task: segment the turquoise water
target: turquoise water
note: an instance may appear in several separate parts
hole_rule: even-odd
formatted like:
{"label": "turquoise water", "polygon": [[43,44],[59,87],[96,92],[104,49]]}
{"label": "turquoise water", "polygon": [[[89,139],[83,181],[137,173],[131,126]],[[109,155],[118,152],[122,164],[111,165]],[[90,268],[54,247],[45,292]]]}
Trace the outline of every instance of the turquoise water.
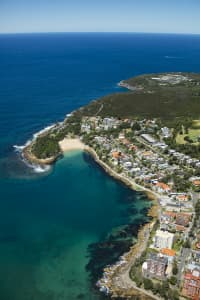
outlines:
{"label": "turquoise water", "polygon": [[70,300],[85,299],[98,300],[102,298],[93,288],[103,268],[108,263],[115,262],[118,256],[129,246],[131,237],[136,236],[140,224],[147,222],[146,215],[147,209],[150,204],[144,195],[131,191],[105,174],[88,155],[78,152],[70,152],[47,173],[38,174],[26,167],[14,150],[13,145],[21,145],[31,138],[32,134],[53,123],[62,120],[66,114],[92,100],[111,92],[117,92],[121,90],[117,85],[120,80],[143,73],[182,71],[200,72],[200,36],[190,35],[116,34],[44,34],[0,35],[0,300]]}
{"label": "turquoise water", "polygon": [[130,217],[126,211],[130,206],[132,200],[138,211],[149,204],[141,200],[131,191],[109,177],[84,153],[78,151],[67,153],[63,159],[57,162],[54,168],[48,175],[30,179],[12,179],[0,181],[0,189],[6,191],[1,202],[0,219],[0,267],[0,299],[9,300],[24,300],[33,299],[37,300],[92,299],[101,299],[91,289],[90,282],[85,267],[89,260],[87,249],[88,245],[102,239],[114,228],[130,221]]}

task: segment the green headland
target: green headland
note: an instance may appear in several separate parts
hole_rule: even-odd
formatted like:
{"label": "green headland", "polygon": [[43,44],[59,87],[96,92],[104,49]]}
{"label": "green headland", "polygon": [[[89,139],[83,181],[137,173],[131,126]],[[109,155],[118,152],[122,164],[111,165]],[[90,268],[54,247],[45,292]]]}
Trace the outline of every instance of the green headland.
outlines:
{"label": "green headland", "polygon": [[[63,122],[56,124],[46,131],[38,135],[24,150],[23,155],[33,163],[46,164],[52,163],[68,149],[74,145],[87,150],[96,161],[100,165],[112,176],[124,183],[134,190],[146,192],[153,200],[151,208],[148,213],[149,222],[139,230],[137,244],[131,238],[126,246],[120,245],[120,253],[125,252],[118,261],[104,268],[103,276],[99,279],[97,284],[100,290],[114,298],[136,299],[171,299],[178,300],[181,296],[192,299],[188,291],[188,277],[192,279],[198,287],[200,274],[199,258],[200,252],[200,218],[199,211],[200,199],[199,195],[200,189],[200,74],[186,73],[160,73],[144,75],[121,81],[118,85],[125,87],[127,91],[106,96],[90,103],[66,116]],[[109,243],[93,251],[93,259],[86,267],[95,275],[97,257],[104,249],[109,250]],[[121,232],[122,236],[127,237],[127,232]],[[199,291],[197,287],[194,293],[198,296]],[[133,234],[128,229],[129,237]]]}
{"label": "green headland", "polygon": [[[200,119],[200,74],[190,73],[161,73],[144,75],[121,81],[119,85],[128,89],[127,92],[123,92],[109,95],[91,102],[87,105],[75,111],[62,122],[55,125],[55,127],[41,135],[25,151],[26,155],[30,158],[30,150],[33,157],[31,158],[47,159],[47,163],[54,161],[61,153],[58,142],[63,139],[66,135],[77,136],[81,135],[81,126],[82,118],[95,116],[104,117],[113,117],[121,119],[129,118],[134,119],[155,118],[164,126],[168,126],[174,129],[173,137],[167,141],[177,148],[192,154],[194,156],[198,156],[199,150],[199,146],[196,139],[198,137],[199,123],[193,120]],[[183,132],[182,138],[178,137],[180,132]],[[189,132],[188,136],[184,132]]]}

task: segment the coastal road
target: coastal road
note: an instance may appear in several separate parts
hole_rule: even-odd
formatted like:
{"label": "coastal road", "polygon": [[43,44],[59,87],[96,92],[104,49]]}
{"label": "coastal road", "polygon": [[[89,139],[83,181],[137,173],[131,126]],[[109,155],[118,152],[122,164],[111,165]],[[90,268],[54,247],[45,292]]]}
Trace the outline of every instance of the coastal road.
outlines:
{"label": "coastal road", "polygon": [[182,283],[181,282],[181,280],[183,273],[187,258],[188,258],[191,252],[191,249],[187,248],[182,248],[182,251],[179,257],[180,257],[180,261],[178,265],[178,274],[177,276],[178,280],[178,284]]}
{"label": "coastal road", "polygon": [[[160,300],[163,299],[155,295],[151,292],[141,288],[137,287],[135,283],[130,279],[129,274],[132,266],[137,258],[139,258],[144,250],[146,249],[152,228],[154,225],[154,221],[146,226],[138,239],[140,241],[139,244],[135,250],[131,255],[130,259],[129,259],[124,267],[111,279],[112,283],[111,284],[113,293],[118,290],[123,291],[124,295],[128,295],[127,291],[128,292],[135,290],[146,296],[150,299]],[[107,164],[100,160],[97,154],[94,150],[90,148],[90,152],[91,152],[94,158],[110,175],[123,182],[126,182],[126,184],[136,190],[147,192],[151,193],[156,199],[160,199],[160,195],[151,190],[137,184],[133,180],[129,178],[124,174],[119,174],[115,171],[109,166]],[[116,295],[119,296],[119,294]]]}
{"label": "coastal road", "polygon": [[165,157],[167,156],[163,154],[162,151],[161,151],[158,149],[149,144],[142,139],[144,138],[142,138],[138,136],[137,138],[136,136],[136,140],[140,143],[147,147],[148,149],[152,150],[152,152],[156,153],[160,156],[165,159],[168,159]]}
{"label": "coastal road", "polygon": [[131,280],[130,275],[130,271],[132,266],[137,258],[139,258],[144,250],[146,249],[150,235],[151,229],[149,225],[144,231],[140,246],[139,246],[137,250],[137,254],[132,256],[130,260],[127,262],[126,266],[122,268],[118,274],[113,279],[113,285],[119,288],[124,291],[126,295],[127,290],[132,290],[130,289],[136,290],[141,293],[149,297],[150,299],[161,300],[162,298],[155,295],[150,291],[137,287],[135,283]]}

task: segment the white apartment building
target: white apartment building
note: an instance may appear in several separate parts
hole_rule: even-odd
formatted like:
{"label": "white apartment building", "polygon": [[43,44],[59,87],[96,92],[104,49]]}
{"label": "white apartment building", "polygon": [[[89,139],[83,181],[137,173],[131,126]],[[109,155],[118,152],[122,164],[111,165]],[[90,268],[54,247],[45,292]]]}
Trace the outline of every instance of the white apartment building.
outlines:
{"label": "white apartment building", "polygon": [[167,231],[157,230],[156,232],[154,245],[156,249],[157,248],[160,249],[167,248],[171,249],[173,244],[174,236],[175,235]]}

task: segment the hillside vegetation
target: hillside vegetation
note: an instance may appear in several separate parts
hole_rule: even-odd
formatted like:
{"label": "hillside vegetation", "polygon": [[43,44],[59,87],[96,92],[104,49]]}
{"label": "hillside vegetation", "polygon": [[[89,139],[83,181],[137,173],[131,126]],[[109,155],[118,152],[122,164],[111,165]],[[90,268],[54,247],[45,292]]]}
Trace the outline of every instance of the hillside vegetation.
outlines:
{"label": "hillside vegetation", "polygon": [[[71,117],[66,119],[54,129],[37,138],[32,147],[32,153],[38,158],[46,158],[59,155],[60,153],[58,142],[64,138],[67,134],[80,135],[80,126],[82,117],[87,116],[115,117],[120,118],[137,118],[141,119],[148,118],[157,118],[170,127],[176,126],[177,128],[184,124],[186,119],[192,120],[196,120],[200,119],[200,74],[178,73],[171,73],[169,74],[152,74],[140,76],[120,82],[120,85],[129,88],[129,91],[106,96],[83,107],[74,112]],[[181,130],[178,128],[177,133]],[[170,143],[174,143],[173,139]]]}
{"label": "hillside vegetation", "polygon": [[188,80],[172,82],[174,81],[165,81],[151,80],[152,76],[159,76],[154,74],[150,75],[146,75],[127,80],[122,82],[124,85],[128,84],[129,86],[136,87],[136,91],[130,91],[123,93],[119,93],[106,96],[97,101],[94,101],[79,110],[80,115],[91,116],[97,114],[103,117],[110,116],[124,118],[129,117],[154,118],[159,118],[163,120],[169,120],[180,117],[190,117],[193,119],[199,119],[200,115],[200,74],[188,74]]}

